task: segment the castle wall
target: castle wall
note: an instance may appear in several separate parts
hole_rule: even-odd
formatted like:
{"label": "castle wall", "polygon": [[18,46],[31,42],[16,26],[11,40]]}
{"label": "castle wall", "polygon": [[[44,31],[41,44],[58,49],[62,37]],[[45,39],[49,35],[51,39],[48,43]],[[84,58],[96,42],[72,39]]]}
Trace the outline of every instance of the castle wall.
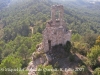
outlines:
{"label": "castle wall", "polygon": [[[49,21],[46,25],[46,27],[43,32],[43,40],[44,50],[45,52],[49,51],[51,47],[59,44],[66,44],[67,41],[70,41],[71,33],[71,31],[68,31],[66,28],[66,26],[64,20],[63,21],[64,11],[63,6],[53,6],[51,12],[51,21]],[[57,10],[59,10],[59,17],[56,21],[56,19],[55,15]]]}
{"label": "castle wall", "polygon": [[64,43],[65,45],[67,41],[70,41],[71,37],[71,31],[68,31],[64,36]]}

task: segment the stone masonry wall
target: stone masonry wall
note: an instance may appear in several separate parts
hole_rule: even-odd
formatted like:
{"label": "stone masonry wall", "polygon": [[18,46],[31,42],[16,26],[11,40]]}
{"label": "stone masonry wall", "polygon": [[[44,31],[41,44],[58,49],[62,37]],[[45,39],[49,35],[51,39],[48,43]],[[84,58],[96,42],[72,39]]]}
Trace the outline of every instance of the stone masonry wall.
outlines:
{"label": "stone masonry wall", "polygon": [[[67,30],[65,23],[63,19],[64,15],[64,10],[62,5],[54,5],[56,6],[52,6],[51,11],[51,19],[48,23],[47,21],[46,27],[43,32],[43,40],[44,50],[46,53],[49,49],[50,50],[51,47],[52,49],[52,46],[59,44],[64,44],[68,41],[70,41],[71,33],[71,31]],[[59,11],[59,16],[56,20],[56,16],[55,16],[57,11]]]}

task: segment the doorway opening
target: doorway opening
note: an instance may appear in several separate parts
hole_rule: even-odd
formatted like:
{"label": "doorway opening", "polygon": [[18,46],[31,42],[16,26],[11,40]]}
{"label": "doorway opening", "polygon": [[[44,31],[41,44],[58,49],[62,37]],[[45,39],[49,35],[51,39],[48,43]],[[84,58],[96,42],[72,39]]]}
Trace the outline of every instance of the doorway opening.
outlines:
{"label": "doorway opening", "polygon": [[50,49],[51,51],[51,40],[48,40],[49,51]]}

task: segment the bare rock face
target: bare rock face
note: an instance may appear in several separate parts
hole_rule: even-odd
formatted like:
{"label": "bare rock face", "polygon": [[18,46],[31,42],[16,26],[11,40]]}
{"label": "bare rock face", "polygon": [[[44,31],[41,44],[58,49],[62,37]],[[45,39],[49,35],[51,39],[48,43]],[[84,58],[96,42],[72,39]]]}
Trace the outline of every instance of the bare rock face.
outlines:
{"label": "bare rock face", "polygon": [[28,72],[29,71],[28,75],[36,75],[36,71],[39,64],[40,65],[41,64],[45,66],[49,64],[49,63],[52,59],[48,54],[43,51],[43,44],[41,43],[37,45],[37,48],[36,53],[35,51],[32,55],[32,60],[29,64],[27,68]]}
{"label": "bare rock face", "polygon": [[44,47],[43,49],[43,43],[38,44],[36,47],[38,52],[39,51],[43,51]]}

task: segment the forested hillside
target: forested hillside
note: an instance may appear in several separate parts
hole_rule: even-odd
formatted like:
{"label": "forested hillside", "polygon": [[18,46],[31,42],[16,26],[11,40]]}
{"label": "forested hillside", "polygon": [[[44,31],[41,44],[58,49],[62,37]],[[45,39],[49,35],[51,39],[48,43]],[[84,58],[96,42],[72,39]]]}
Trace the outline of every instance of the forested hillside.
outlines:
{"label": "forested hillside", "polygon": [[[23,0],[21,1],[17,1],[14,3],[10,5],[6,8],[0,12],[0,18],[3,24],[4,32],[4,37],[3,37],[7,42],[10,38],[12,40],[17,36],[15,35],[19,34],[23,36],[28,36],[29,34],[29,26],[35,26],[34,34],[37,30],[41,33],[45,25],[46,21],[50,19],[50,8],[53,3],[52,2],[43,0],[42,3],[40,0],[34,1],[35,0],[31,1],[33,0],[27,1],[27,0],[23,2]],[[94,11],[91,9],[86,8],[82,7],[82,8],[77,6],[76,4],[76,8],[73,4],[71,8],[70,6],[72,5],[68,6],[70,5],[65,5],[65,19],[67,24],[66,24],[69,29],[71,29],[77,33],[82,34],[82,35],[88,33],[88,32],[93,33],[100,33],[99,22],[100,24],[99,18],[100,20],[99,10],[96,10]],[[23,26],[25,27],[22,27]],[[22,29],[23,28],[25,29]]]}
{"label": "forested hillside", "polygon": [[9,4],[11,0],[0,0],[0,10],[5,7]]}
{"label": "forested hillside", "polygon": [[[1,10],[0,11],[0,64],[0,68],[23,68],[25,69],[29,63],[31,54],[36,50],[36,45],[40,43],[42,40],[42,32],[45,27],[47,21],[50,20],[50,14],[51,6],[54,4],[60,4],[49,0],[20,0],[16,1],[12,0],[12,2],[7,7],[7,2],[11,1],[9,0],[0,0],[0,9],[3,9]],[[87,5],[87,3],[81,5],[80,2],[76,4],[74,3],[70,3],[70,4],[65,2],[63,3],[64,2],[60,3],[64,5],[64,18],[66,22],[66,26],[67,28],[72,30],[72,36],[71,40],[72,44],[72,51],[79,53],[86,57],[90,59],[86,64],[88,63],[92,68],[94,71],[97,67],[98,69],[98,64],[97,59],[100,54],[99,49],[100,51],[100,37],[98,36],[100,33],[100,9],[99,11],[100,4],[94,5],[93,4]],[[27,72],[12,72],[12,75],[27,75]],[[0,71],[0,75],[10,75],[10,72],[6,72]],[[33,32],[32,33],[30,28],[33,28]],[[96,63],[92,63],[93,59],[95,62]],[[15,62],[14,60],[19,60]],[[3,6],[2,4],[3,1]],[[96,53],[95,51],[96,49]],[[92,56],[93,58],[92,60]],[[10,66],[9,64],[10,62]],[[99,66],[100,68],[100,65]]]}
{"label": "forested hillside", "polygon": [[3,24],[4,32],[4,37],[3,37],[6,41],[11,40],[12,40],[17,36],[15,35],[19,34],[23,36],[29,36],[30,31],[29,30],[29,26],[35,26],[34,34],[37,30],[40,30],[40,33],[42,29],[43,31],[43,27],[45,24],[46,21],[48,21],[46,20],[50,18],[50,10],[49,10],[51,5],[47,2],[43,1],[43,2],[38,1],[40,0],[36,1],[32,0],[29,1],[25,0],[27,1],[22,2],[24,1],[19,1],[14,3],[14,4],[9,5],[9,6],[10,7],[6,8],[0,12],[0,17]]}
{"label": "forested hillside", "polygon": [[[89,3],[83,0],[75,0],[77,1],[73,0],[72,2],[68,1],[60,2],[61,3],[57,2],[60,4],[64,4],[66,8],[65,11],[67,17],[65,18],[69,21],[66,22],[70,24],[68,24],[69,26],[68,27],[73,30],[74,30],[78,33],[80,34],[84,34],[85,32],[85,34],[89,32],[92,33],[100,33],[100,23],[99,25],[100,21],[100,16],[99,11],[100,13],[100,7],[99,9],[100,5],[99,2],[98,2],[94,4]],[[70,16],[67,16],[68,15]]]}

